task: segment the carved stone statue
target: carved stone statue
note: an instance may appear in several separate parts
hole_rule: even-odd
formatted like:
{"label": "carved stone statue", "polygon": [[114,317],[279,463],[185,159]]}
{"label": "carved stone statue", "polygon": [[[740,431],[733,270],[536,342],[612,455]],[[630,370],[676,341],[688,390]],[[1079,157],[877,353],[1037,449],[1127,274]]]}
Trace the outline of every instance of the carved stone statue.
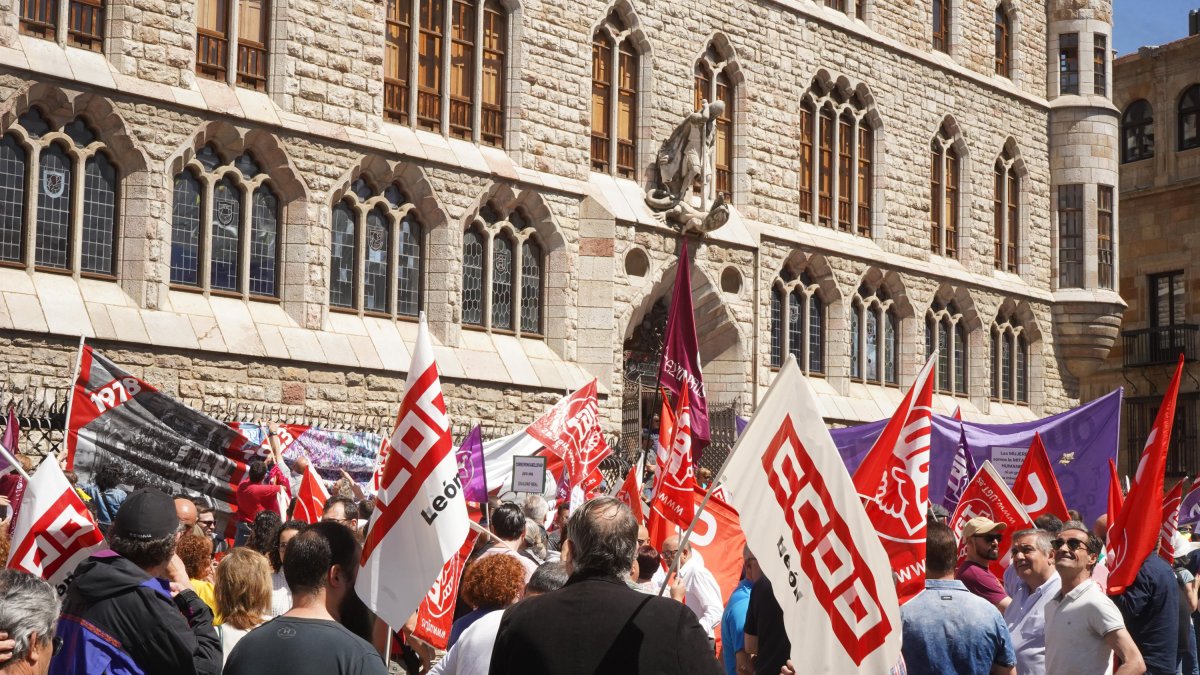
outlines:
{"label": "carved stone statue", "polygon": [[728,207],[724,201],[724,195],[718,195],[710,211],[704,211],[691,204],[688,199],[696,182],[700,181],[702,199],[714,177],[711,157],[716,138],[716,120],[724,111],[724,101],[710,102],[704,101],[699,111],[688,114],[663,144],[656,158],[657,183],[647,191],[645,201],[650,208],[661,213],[662,217],[679,225],[682,231],[709,232],[724,224],[728,219]]}

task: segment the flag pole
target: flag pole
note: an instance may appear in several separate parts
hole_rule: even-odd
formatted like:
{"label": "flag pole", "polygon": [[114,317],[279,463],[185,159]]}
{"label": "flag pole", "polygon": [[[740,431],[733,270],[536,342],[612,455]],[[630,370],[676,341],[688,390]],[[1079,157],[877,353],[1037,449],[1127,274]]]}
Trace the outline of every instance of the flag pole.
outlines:
{"label": "flag pole", "polygon": [[[664,337],[659,347],[658,362],[658,367],[656,373],[656,381],[654,391],[654,402],[651,411],[651,420],[655,410],[661,410],[663,395],[663,391],[661,383],[662,368],[665,355],[665,350],[667,339],[665,329],[664,331]],[[683,264],[682,257],[682,249],[686,235],[681,231],[676,250],[676,254],[679,264]],[[676,290],[673,285],[672,292],[672,305]],[[646,451],[642,449],[641,454],[645,457]],[[670,324],[669,313],[668,310],[668,328]],[[660,437],[659,444],[661,445],[663,441]],[[658,450],[653,449],[656,455]]]}
{"label": "flag pole", "polygon": [[[73,366],[71,377],[69,383],[64,415],[64,450],[67,454],[67,460],[72,458],[69,439],[71,416],[74,395],[74,391],[81,367],[82,357],[86,337],[82,334],[79,339],[77,357]],[[73,468],[68,465],[68,469]]]}
{"label": "flag pole", "polygon": [[29,482],[31,479],[28,473],[24,470],[22,466],[8,450],[0,442],[0,456],[12,466],[26,482]]}

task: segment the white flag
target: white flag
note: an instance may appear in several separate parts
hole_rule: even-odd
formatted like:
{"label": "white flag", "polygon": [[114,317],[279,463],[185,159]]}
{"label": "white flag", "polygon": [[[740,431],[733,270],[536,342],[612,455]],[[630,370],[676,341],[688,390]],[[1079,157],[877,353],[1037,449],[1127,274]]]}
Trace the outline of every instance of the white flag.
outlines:
{"label": "white flag", "polygon": [[376,501],[362,553],[355,589],[362,600],[391,627],[402,627],[428,593],[446,563],[461,547],[470,528],[439,378],[423,313],[396,426],[390,441],[391,449],[382,470]]}
{"label": "white flag", "polygon": [[23,496],[18,516],[13,528],[11,545],[7,567],[24,571],[41,577],[58,588],[60,597],[65,591],[65,586],[78,565],[103,545],[103,537],[92,516],[65,476],[54,456],[50,454],[39,466],[30,479]]}
{"label": "white flag", "polygon": [[790,356],[735,446],[724,472],[734,508],[743,515],[742,524],[747,539],[782,608],[793,661],[803,673],[888,673],[900,658],[902,627],[888,556],[863,508],[853,484],[819,412],[812,388]]}

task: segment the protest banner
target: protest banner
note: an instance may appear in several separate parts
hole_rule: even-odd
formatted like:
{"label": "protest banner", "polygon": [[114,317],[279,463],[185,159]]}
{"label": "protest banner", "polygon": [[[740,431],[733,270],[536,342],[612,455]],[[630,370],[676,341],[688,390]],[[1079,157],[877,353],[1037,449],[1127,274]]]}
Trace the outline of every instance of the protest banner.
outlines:
{"label": "protest banner", "polygon": [[1180,479],[1164,499],[1163,506],[1163,519],[1161,527],[1158,548],[1158,555],[1164,559],[1168,564],[1173,564],[1175,557],[1175,536],[1177,532],[1178,519],[1182,498],[1184,480]]}
{"label": "protest banner", "polygon": [[449,638],[451,633],[463,570],[479,536],[479,532],[469,531],[466,539],[456,554],[446,562],[434,583],[418,608],[416,625],[413,631],[414,636],[441,650],[448,649]]}
{"label": "protest banner", "polygon": [[1068,520],[1067,508],[1040,435],[1035,432],[1034,439],[1013,485],[1013,492],[1030,519],[1035,521],[1044,514],[1052,514],[1064,522]]}
{"label": "protest banner", "polygon": [[699,522],[689,538],[688,543],[703,559],[705,568],[713,574],[721,591],[722,601],[727,600],[741,579],[742,568],[744,564],[743,555],[746,540],[737,511],[714,495],[700,512],[699,508],[706,490],[697,486],[693,491],[694,501],[699,512]]}
{"label": "protest banner", "polygon": [[579,489],[583,498],[590,498],[594,487],[589,488],[591,475],[611,452],[606,443],[599,421],[596,380],[593,380],[557,404],[528,427],[526,432],[541,442],[547,452],[563,460],[565,468],[560,477],[560,484],[566,482],[569,490]]}
{"label": "protest banner", "polygon": [[455,460],[446,409],[424,312],[420,316],[417,338],[394,431],[390,439],[391,451],[383,468],[380,487],[362,551],[355,589],[364,603],[391,627],[403,626],[466,539],[470,523]]}
{"label": "protest banner", "polygon": [[686,238],[681,238],[681,249],[667,322],[658,377],[661,386],[678,398],[685,387],[689,390],[693,418],[691,432],[694,441],[691,448],[697,461],[710,441],[710,426],[693,310],[690,276],[690,262]]}
{"label": "protest banner", "polygon": [[513,458],[513,474],[511,483],[513,491],[520,493],[542,494],[545,490],[545,485],[547,458],[543,456],[526,457],[518,456]]}
{"label": "protest banner", "polygon": [[480,425],[475,425],[459,447],[454,451],[463,487],[463,495],[468,502],[481,503],[486,503],[488,499],[488,492],[484,462],[482,436],[482,430]]}
{"label": "protest banner", "polygon": [[41,577],[55,587],[59,596],[63,596],[77,566],[94,551],[102,547],[103,537],[91,514],[70,484],[54,456],[50,455],[44,459],[28,481],[22,500],[22,507],[14,523],[7,567],[19,570]]}
{"label": "protest banner", "polygon": [[740,514],[755,514],[741,521],[744,533],[781,607],[794,661],[803,673],[887,673],[900,659],[901,625],[899,607],[888,556],[869,518],[823,421],[811,386],[800,372],[793,355],[788,357],[716,479],[724,477],[732,492],[733,506]]}
{"label": "protest banner", "polygon": [[312,524],[320,521],[324,507],[330,496],[321,478],[311,464],[306,467],[296,497],[296,504],[291,518]]}
{"label": "protest banner", "polygon": [[932,372],[938,356],[936,350],[929,358],[888,423],[876,440],[875,444],[854,474],[854,484],[867,514],[886,550],[897,579],[896,591],[901,605],[923,591],[925,578],[926,512],[928,501],[929,463],[933,384]]}
{"label": "protest banner", "polygon": [[640,487],[637,482],[641,472],[640,461],[631,466],[626,477],[614,495],[630,508],[639,525],[645,523],[642,502],[640,496]]}
{"label": "protest banner", "polygon": [[1033,522],[1022,508],[1019,502],[990,461],[985,461],[965,491],[957,508],[948,521],[948,525],[959,542],[959,565],[966,556],[965,549],[966,543],[960,539],[964,525],[973,518],[981,516],[1006,525],[999,545],[1000,559],[989,564],[989,569],[1001,580],[1010,559],[1003,553],[1011,549],[1012,536],[1016,531],[1033,527]]}
{"label": "protest banner", "polygon": [[[1022,456],[1031,443],[1035,432],[1041,434],[1067,506],[1080,510],[1088,523],[1106,512],[1107,460],[1116,457],[1120,443],[1119,428],[1122,392],[1118,390],[1071,410],[1035,421],[1010,424],[983,424],[956,420],[949,416],[933,415],[929,477],[929,498],[931,503],[942,503],[961,434],[965,433],[968,448],[977,466],[1004,448],[1019,448]],[[854,472],[887,421],[879,421],[830,431],[849,469]]]}
{"label": "protest banner", "polygon": [[1109,567],[1108,594],[1115,595],[1124,591],[1126,587],[1133,583],[1142,563],[1157,550],[1160,529],[1152,526],[1163,522],[1163,492],[1166,462],[1175,414],[1177,396],[1185,360],[1181,353],[1175,373],[1166,391],[1141,455],[1133,483],[1115,520],[1109,524],[1106,563]]}
{"label": "protest banner", "polygon": [[[328,482],[341,479],[343,470],[368,493],[374,492],[371,480],[383,442],[383,436],[372,432],[324,428],[305,424],[279,424],[278,440],[285,459],[292,463],[302,457],[307,457],[319,476]],[[266,426],[253,423],[236,421],[229,424],[257,448],[255,459],[264,459],[271,455]]]}
{"label": "protest banner", "polygon": [[684,389],[679,401],[679,408],[667,462],[657,492],[654,497],[654,505],[669,520],[680,527],[687,528],[695,516],[694,502],[692,496],[695,485],[692,460],[693,456],[692,449],[690,394],[688,389]]}
{"label": "protest banner", "polygon": [[[960,423],[959,440],[951,467],[946,491],[941,503],[946,510],[951,513],[955,510],[967,485],[978,470],[966,441],[965,431]],[[956,409],[955,419],[961,421],[959,409]]]}
{"label": "protest banner", "polygon": [[124,484],[156,487],[168,494],[204,495],[212,500],[218,522],[218,532],[226,532],[226,524],[235,509],[234,490],[246,471],[246,464],[258,456],[257,447],[232,428],[165,395],[148,383],[126,372],[89,345],[82,347],[81,364],[72,392],[73,401],[66,435],[67,467],[77,472],[81,483],[88,483],[102,464],[120,462],[125,474]]}
{"label": "protest banner", "polygon": [[1200,489],[1196,489],[1200,484],[1200,478],[1193,481],[1191,488],[1182,500],[1177,524],[1180,526],[1191,526],[1195,530],[1197,524],[1200,524]]}

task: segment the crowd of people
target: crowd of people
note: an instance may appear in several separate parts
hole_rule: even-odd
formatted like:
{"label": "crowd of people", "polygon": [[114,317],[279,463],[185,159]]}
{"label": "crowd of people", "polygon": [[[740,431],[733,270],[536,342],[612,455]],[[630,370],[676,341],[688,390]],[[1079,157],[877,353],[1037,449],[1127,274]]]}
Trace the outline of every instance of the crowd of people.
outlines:
{"label": "crowd of people", "polygon": [[[202,500],[124,485],[120,469],[107,464],[92,484],[77,486],[105,535],[105,546],[77,567],[61,599],[48,582],[16,570],[0,572],[0,673],[321,674],[378,675],[393,663],[413,675],[628,673],[771,675],[804,671],[788,661],[792,646],[773,588],[750,548],[744,549],[742,579],[726,598],[700,554],[678,536],[667,537],[656,550],[645,527],[620,500],[599,496],[570,512],[565,504],[553,509],[540,495],[480,506],[487,535],[480,537],[464,568],[447,650],[437,650],[414,634],[415,618],[393,632],[372,614],[353,589],[373,501],[346,477],[336,483],[317,524],[290,519],[296,482],[271,436],[272,457],[252,465],[236,492],[238,511],[229,541],[218,529],[218,515]],[[1011,549],[1000,551],[1005,526],[979,516],[952,533],[940,508],[929,510],[925,590],[902,607],[902,656],[893,673],[1102,675],[1107,674],[1199,675],[1195,632],[1200,558],[1180,536],[1173,565],[1154,554],[1143,563],[1134,583],[1120,595],[1106,596],[1105,519],[1086,527],[1077,514],[1065,523],[1050,515],[1011,536]],[[6,557],[8,522],[0,522],[0,553]],[[991,569],[1002,557],[1008,563],[1001,580]]]}

